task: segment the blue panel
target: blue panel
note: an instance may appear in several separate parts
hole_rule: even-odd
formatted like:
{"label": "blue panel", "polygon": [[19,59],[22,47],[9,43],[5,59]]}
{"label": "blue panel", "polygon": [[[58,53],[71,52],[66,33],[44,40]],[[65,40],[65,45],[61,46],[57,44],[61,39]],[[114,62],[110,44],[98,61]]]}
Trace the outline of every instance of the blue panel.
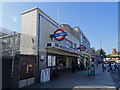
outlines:
{"label": "blue panel", "polygon": [[49,47],[53,45],[51,43],[47,43],[47,47]]}
{"label": "blue panel", "polygon": [[57,44],[55,44],[55,47],[59,47],[59,45]]}
{"label": "blue panel", "polygon": [[37,32],[38,36],[38,57],[40,54],[40,13],[38,16],[38,34]]}
{"label": "blue panel", "polygon": [[67,32],[63,32],[65,33],[59,33],[50,35],[51,39],[53,37],[63,36],[66,36],[67,34]]}

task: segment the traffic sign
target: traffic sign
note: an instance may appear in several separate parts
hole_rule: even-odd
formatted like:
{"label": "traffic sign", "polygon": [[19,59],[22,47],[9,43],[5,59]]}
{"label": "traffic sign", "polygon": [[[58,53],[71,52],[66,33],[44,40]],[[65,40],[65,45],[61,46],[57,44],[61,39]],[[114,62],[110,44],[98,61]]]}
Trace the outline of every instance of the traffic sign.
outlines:
{"label": "traffic sign", "polygon": [[80,45],[79,48],[76,48],[81,50],[79,51],[83,51],[87,48],[83,45]]}
{"label": "traffic sign", "polygon": [[54,33],[55,34],[50,35],[51,38],[54,38],[59,41],[63,40],[65,37],[66,35],[67,37],[67,32],[63,32],[65,31],[61,29],[57,29]]}

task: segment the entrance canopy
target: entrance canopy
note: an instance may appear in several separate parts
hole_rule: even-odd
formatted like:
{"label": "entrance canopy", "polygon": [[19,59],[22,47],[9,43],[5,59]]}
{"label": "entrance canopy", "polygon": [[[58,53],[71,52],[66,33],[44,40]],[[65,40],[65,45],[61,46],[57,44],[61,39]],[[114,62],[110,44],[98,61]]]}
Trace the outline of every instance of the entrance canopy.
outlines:
{"label": "entrance canopy", "polygon": [[50,43],[47,45],[50,45],[46,47],[47,52],[52,53],[63,55],[70,56],[79,57],[81,53],[78,51],[74,49],[69,48],[61,45],[62,46],[57,45],[54,43]]}

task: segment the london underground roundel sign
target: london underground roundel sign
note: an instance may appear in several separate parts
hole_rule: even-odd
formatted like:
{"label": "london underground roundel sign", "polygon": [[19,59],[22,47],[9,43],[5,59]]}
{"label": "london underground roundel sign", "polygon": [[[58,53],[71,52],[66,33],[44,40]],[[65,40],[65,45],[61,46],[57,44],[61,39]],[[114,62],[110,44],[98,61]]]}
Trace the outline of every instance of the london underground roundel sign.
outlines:
{"label": "london underground roundel sign", "polygon": [[63,32],[65,31],[61,29],[58,29],[54,32],[55,33],[49,36],[52,37],[59,41],[63,40],[65,37],[66,35],[67,37],[67,32]]}
{"label": "london underground roundel sign", "polygon": [[83,45],[80,45],[78,49],[80,49],[80,51],[83,51],[87,48]]}

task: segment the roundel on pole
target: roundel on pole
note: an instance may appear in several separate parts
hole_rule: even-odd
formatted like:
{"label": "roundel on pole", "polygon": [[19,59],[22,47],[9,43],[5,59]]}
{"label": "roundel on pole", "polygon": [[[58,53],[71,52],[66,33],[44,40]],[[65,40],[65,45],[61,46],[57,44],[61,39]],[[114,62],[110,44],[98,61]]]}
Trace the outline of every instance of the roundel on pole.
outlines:
{"label": "roundel on pole", "polygon": [[55,33],[49,36],[52,37],[57,40],[60,41],[64,39],[67,34],[68,33],[63,31],[65,30],[59,29],[58,29],[54,32]]}
{"label": "roundel on pole", "polygon": [[78,49],[80,49],[80,51],[83,51],[87,48],[83,45],[80,45]]}

